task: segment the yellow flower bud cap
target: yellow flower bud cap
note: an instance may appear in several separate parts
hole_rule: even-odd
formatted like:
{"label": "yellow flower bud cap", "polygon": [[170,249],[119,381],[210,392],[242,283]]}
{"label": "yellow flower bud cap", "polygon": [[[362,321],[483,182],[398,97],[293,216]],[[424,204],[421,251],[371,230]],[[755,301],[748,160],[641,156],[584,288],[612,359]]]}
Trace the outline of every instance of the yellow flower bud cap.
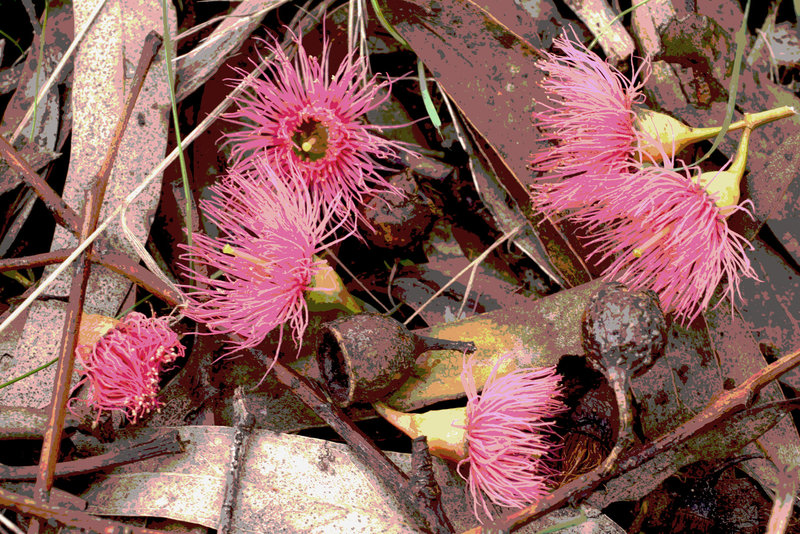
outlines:
{"label": "yellow flower bud cap", "polygon": [[311,277],[308,288],[305,293],[306,301],[310,310],[319,311],[335,308],[355,313],[360,313],[362,308],[346,288],[341,278],[328,262],[314,255],[314,259],[316,268]]}
{"label": "yellow flower bud cap", "polygon": [[692,134],[694,129],[666,114],[645,109],[636,112],[635,128],[641,133],[641,141],[640,150],[655,162],[662,161],[665,157],[670,158],[686,146],[692,143]]}
{"label": "yellow flower bud cap", "polygon": [[[725,217],[729,216],[735,211],[740,199],[740,185],[746,169],[747,154],[752,127],[748,126],[744,131],[734,159],[730,166],[725,170],[714,172],[705,172],[693,177],[692,181],[703,187],[712,198]],[[750,118],[746,115],[745,122],[750,123]]]}
{"label": "yellow flower bud cap", "polygon": [[740,200],[740,184],[742,175],[731,171],[704,172],[692,178],[692,180],[705,189],[708,194],[714,199],[715,204],[719,207],[722,214],[726,217],[730,216],[734,211]]}
{"label": "yellow flower bud cap", "polygon": [[418,414],[411,414],[395,410],[382,403],[378,402],[373,405],[376,411],[390,423],[413,439],[420,436],[426,435],[430,453],[441,458],[457,462],[468,457],[468,450],[466,434],[466,407],[434,410]]}
{"label": "yellow flower bud cap", "polygon": [[104,335],[119,323],[120,321],[114,318],[101,315],[82,313],[78,335],[77,345],[93,345]]}

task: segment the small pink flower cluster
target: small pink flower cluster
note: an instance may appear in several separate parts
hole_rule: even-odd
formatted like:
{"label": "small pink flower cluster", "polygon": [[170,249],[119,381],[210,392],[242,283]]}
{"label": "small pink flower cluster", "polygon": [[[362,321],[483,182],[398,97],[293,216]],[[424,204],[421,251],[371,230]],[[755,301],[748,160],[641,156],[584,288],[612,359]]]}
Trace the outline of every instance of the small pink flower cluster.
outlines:
{"label": "small pink flower cluster", "polygon": [[[590,236],[589,244],[596,247],[591,256],[599,263],[610,264],[602,273],[605,278],[622,282],[634,289],[653,289],[659,296],[663,308],[685,323],[696,319],[708,305],[718,284],[727,279],[724,295],[734,299],[742,276],[757,278],[744,251],[750,246],[746,239],[728,227],[727,216],[733,210],[722,211],[706,188],[697,184],[688,173],[647,162],[655,140],[637,128],[637,112],[634,105],[642,102],[641,83],[627,80],[620,72],[581,45],[563,36],[554,41],[559,54],[546,53],[539,65],[547,75],[543,84],[551,102],[537,102],[533,118],[550,146],[539,149],[532,157],[531,168],[539,174],[531,190],[534,207],[548,217],[565,217],[579,224]],[[664,160],[668,163],[673,159],[665,154]]]}
{"label": "small pink flower cluster", "polygon": [[302,177],[307,187],[340,218],[354,228],[356,219],[364,220],[358,209],[371,195],[390,193],[400,195],[400,191],[387,182],[378,172],[384,169],[375,159],[394,159],[403,146],[374,134],[382,128],[363,123],[363,119],[369,111],[376,109],[388,99],[390,82],[377,82],[375,77],[370,78],[366,61],[350,52],[343,60],[334,74],[330,73],[330,43],[326,41],[319,59],[309,56],[297,38],[297,53],[293,64],[278,43],[266,44],[267,52],[275,58],[249,85],[250,90],[235,99],[240,108],[227,116],[230,121],[241,126],[242,130],[229,134],[227,142],[231,145],[233,167],[238,171],[257,171],[256,164],[260,160],[283,175],[296,173]]}
{"label": "small pink flower cluster", "polygon": [[[197,270],[185,268],[198,284],[192,291],[187,316],[206,325],[212,333],[238,335],[231,342],[231,352],[257,346],[276,326],[281,328],[281,341],[284,324],[289,324],[298,344],[309,320],[304,294],[320,264],[312,256],[321,251],[325,241],[330,242],[336,229],[328,227],[331,214],[324,203],[317,202],[296,173],[280,177],[265,161],[253,162],[258,172],[257,176],[242,176],[232,173],[210,188],[215,195],[210,200],[201,200],[200,206],[206,217],[220,229],[222,235],[216,238],[198,234],[193,247],[187,247],[182,259],[198,266]],[[207,276],[206,271],[223,273],[217,278]]]}
{"label": "small pink flower cluster", "polygon": [[465,364],[461,374],[461,381],[468,398],[466,425],[469,458],[458,463],[459,472],[465,462],[469,464],[469,472],[466,480],[472,497],[474,515],[480,519],[479,508],[491,519],[492,514],[485,498],[500,506],[519,508],[539,500],[546,495],[556,472],[552,466],[556,449],[555,418],[567,409],[561,398],[560,377],[553,367],[534,369],[518,369],[498,378],[498,370],[507,357],[499,358],[481,391],[478,395],[472,369],[472,360]]}
{"label": "small pink flower cluster", "polygon": [[265,69],[258,67],[254,76],[248,76],[244,92],[234,99],[239,107],[226,118],[242,128],[226,137],[232,152],[229,174],[210,189],[213,199],[199,201],[202,212],[220,231],[220,237],[200,235],[192,246],[186,246],[182,259],[196,267],[186,269],[198,287],[187,287],[189,302],[185,315],[206,325],[212,334],[235,334],[231,352],[259,345],[271,331],[280,326],[279,352],[285,324],[291,327],[295,341],[300,343],[309,319],[304,295],[323,263],[312,256],[355,232],[357,222],[364,219],[358,209],[371,195],[400,192],[378,173],[384,169],[375,159],[395,158],[402,145],[374,134],[381,128],[365,124],[364,115],[387,100],[389,83],[370,78],[365,60],[348,53],[334,74],[330,69],[330,43],[326,41],[319,59],[309,56],[297,37],[295,60],[290,60],[277,42],[264,45],[273,58]]}
{"label": "small pink flower cluster", "polygon": [[76,354],[84,369],[82,383],[88,381],[91,386],[90,396],[86,402],[98,410],[98,419],[103,410],[121,412],[134,422],[159,406],[158,395],[160,374],[185,353],[176,333],[169,328],[169,318],[148,318],[141,313],[131,312],[124,319],[105,334],[93,346],[83,345],[76,350]]}

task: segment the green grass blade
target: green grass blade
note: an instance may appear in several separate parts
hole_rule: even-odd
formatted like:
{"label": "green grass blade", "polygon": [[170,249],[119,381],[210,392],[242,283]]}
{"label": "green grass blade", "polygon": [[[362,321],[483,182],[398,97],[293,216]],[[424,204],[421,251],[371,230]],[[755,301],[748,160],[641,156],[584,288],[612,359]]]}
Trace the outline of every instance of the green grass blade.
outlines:
{"label": "green grass blade", "polygon": [[35,76],[35,90],[36,96],[33,103],[33,113],[32,117],[30,138],[33,142],[35,132],[36,116],[38,109],[38,96],[40,75],[44,61],[44,49],[46,28],[49,10],[49,3],[46,3],[45,7],[43,24],[41,29],[40,42],[37,65]]}
{"label": "green grass blade", "polygon": [[58,361],[58,358],[55,358],[44,364],[30,371],[1,384],[0,385],[0,390],[22,380],[40,371],[45,369]]}
{"label": "green grass blade", "polygon": [[[751,1],[747,0],[744,11],[742,23],[735,35],[736,49],[730,84],[728,90],[729,94],[727,103],[726,114],[719,134],[715,137],[709,150],[704,156],[694,162],[694,166],[708,159],[716,150],[727,132],[729,127],[732,122],[735,106],[743,57],[747,39],[747,23]],[[688,167],[684,166],[675,170],[683,170]]]}
{"label": "green grass blade", "polygon": [[370,0],[374,11],[379,21],[386,31],[390,33],[399,43],[407,48],[411,48],[407,42],[393,27],[386,19],[376,0]]}
{"label": "green grass blade", "polygon": [[[164,49],[170,97],[171,109],[178,153],[179,163],[186,202],[185,209],[185,217],[184,222],[187,234],[187,245],[191,247],[193,243],[192,231],[193,227],[192,212],[192,194],[189,183],[181,137],[179,120],[177,110],[177,103],[174,90],[175,84],[175,79],[172,62],[172,40],[168,23],[168,15],[167,0],[161,0],[162,10]],[[195,267],[192,262],[189,267],[195,271]]]}
{"label": "green grass blade", "polygon": [[424,64],[421,59],[418,58],[417,62],[419,83],[421,94],[426,111],[433,125],[441,135],[440,129],[442,122],[434,105],[427,87],[427,83]]}
{"label": "green grass blade", "polygon": [[0,36],[6,39],[10,42],[19,50],[21,54],[25,54],[25,51],[20,45],[18,41],[14,39],[4,31],[0,30]]}

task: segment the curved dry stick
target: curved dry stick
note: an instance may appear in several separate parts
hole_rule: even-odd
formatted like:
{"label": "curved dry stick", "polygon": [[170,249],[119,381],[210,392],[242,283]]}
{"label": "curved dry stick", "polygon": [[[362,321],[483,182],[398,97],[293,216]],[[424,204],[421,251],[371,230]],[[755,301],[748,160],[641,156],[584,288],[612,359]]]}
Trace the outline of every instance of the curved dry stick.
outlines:
{"label": "curved dry stick", "polygon": [[[66,406],[69,395],[70,384],[74,368],[75,351],[77,344],[77,335],[89,277],[90,265],[86,254],[81,254],[74,270],[70,287],[69,300],[67,305],[62,333],[62,342],[59,349],[55,382],[48,411],[48,423],[45,429],[34,491],[35,501],[44,505],[49,502],[66,414]],[[86,218],[80,237],[85,237],[90,230],[88,216],[92,206],[92,199],[88,198],[84,211]],[[42,525],[38,517],[31,520],[27,534],[38,534]]]}
{"label": "curved dry stick", "polygon": [[328,397],[319,386],[300,374],[277,359],[273,362],[271,357],[256,349],[250,349],[251,353],[266,364],[273,364],[273,372],[278,380],[287,387],[345,440],[358,459],[374,472],[403,507],[407,514],[421,527],[427,531],[442,534],[454,532],[451,523],[441,508],[420,507],[412,488],[407,475],[397,467],[351,419],[336,405]]}
{"label": "curved dry stick", "polygon": [[[158,435],[146,441],[132,445],[126,448],[94,456],[70,461],[60,462],[56,465],[55,477],[66,477],[91,473],[167,454],[173,454],[184,451],[177,430],[173,430],[166,433]],[[12,466],[0,465],[0,481],[31,481],[36,479],[37,473],[37,466]]]}

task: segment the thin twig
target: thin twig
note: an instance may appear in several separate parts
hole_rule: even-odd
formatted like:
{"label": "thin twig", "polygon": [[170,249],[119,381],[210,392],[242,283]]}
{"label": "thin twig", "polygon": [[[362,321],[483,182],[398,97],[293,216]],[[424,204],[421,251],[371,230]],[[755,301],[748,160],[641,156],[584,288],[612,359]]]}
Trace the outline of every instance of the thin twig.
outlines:
{"label": "thin twig", "polygon": [[[152,272],[139,264],[128,255],[112,252],[99,253],[92,250],[89,254],[90,261],[103,266],[127,278],[134,283],[166,302],[181,302],[181,295],[165,284],[163,280]],[[33,268],[56,264],[62,262],[74,252],[74,247],[57,250],[19,258],[0,259],[0,272]]]}
{"label": "thin twig", "polygon": [[[104,6],[107,0],[99,0],[96,6],[89,15],[85,24],[75,35],[73,41],[63,56],[46,82],[40,89],[36,97],[35,101],[39,102],[43,100],[45,95],[55,83],[64,67],[70,60],[73,53],[93,23],[95,19]],[[9,143],[13,145],[20,135],[25,126],[32,116],[35,108],[32,105],[26,112],[16,129],[9,140]]]}
{"label": "thin twig", "polygon": [[[53,483],[55,469],[65,422],[67,404],[71,380],[74,368],[75,351],[77,344],[77,336],[88,280],[90,265],[87,254],[82,254],[74,270],[62,333],[62,342],[59,350],[55,382],[49,407],[48,424],[45,430],[34,491],[36,501],[43,504],[48,502]],[[85,237],[90,232],[90,216],[93,202],[89,197],[84,207],[85,223],[80,236]],[[28,534],[38,534],[42,523],[35,517],[29,524]]]}
{"label": "thin twig", "polygon": [[22,530],[21,530],[13,523],[0,511],[0,522],[3,526],[14,534],[24,534]]}
{"label": "thin twig", "polygon": [[139,60],[125,105],[119,118],[112,136],[109,148],[99,170],[98,175],[92,190],[91,194],[97,197],[94,202],[94,210],[90,215],[92,222],[91,227],[92,231],[99,220],[100,212],[110,176],[126,129],[145,79],[147,73],[154,58],[162,43],[162,39],[154,30],[146,35]]}
{"label": "thin twig", "polygon": [[32,1],[33,0],[22,0],[22,3],[28,16],[30,22],[32,26],[35,33],[40,36],[40,39],[44,39],[42,32],[42,27],[38,20],[36,16],[36,9]]}
{"label": "thin twig", "polygon": [[[411,490],[408,478],[353,422],[340,408],[330,401],[327,395],[316,385],[279,360],[274,360],[273,372],[278,380],[287,387],[305,404],[310,408],[347,442],[358,459],[374,472],[418,526],[429,532],[454,532],[445,521],[447,516],[442,517],[429,507],[420,507]],[[254,349],[250,350],[261,361],[272,363],[272,357]]]}
{"label": "thin twig", "polygon": [[[183,448],[177,431],[172,431],[158,435],[146,441],[132,445],[122,449],[90,457],[56,464],[54,477],[64,477],[87,474],[155,457],[182,452]],[[0,481],[28,481],[36,479],[37,466],[10,466],[0,465]]]}
{"label": "thin twig", "polygon": [[389,312],[389,308],[386,307],[384,303],[377,298],[357,277],[331,250],[327,249],[323,252],[323,256],[330,256],[369,296],[387,313]]}
{"label": "thin twig", "polygon": [[464,274],[469,270],[477,266],[495,249],[518,233],[521,229],[523,225],[518,225],[503,235],[458,273],[453,277],[405,320],[404,325],[406,325],[434,300],[443,293]]}
{"label": "thin twig", "polygon": [[4,137],[0,136],[0,156],[14,169],[21,174],[27,185],[31,187],[35,193],[52,213],[58,223],[75,235],[79,233],[81,225],[81,219],[73,209],[69,207],[57,193],[38,174]]}
{"label": "thin twig", "polygon": [[228,534],[232,532],[231,526],[244,465],[244,458],[246,454],[248,442],[255,424],[255,417],[247,409],[243,387],[237,387],[234,399],[234,411],[236,415],[236,419],[231,458],[225,480],[225,493],[220,515],[220,519],[217,529],[218,534]]}
{"label": "thin twig", "polygon": [[422,435],[412,440],[410,487],[421,508],[428,508],[441,518],[440,524],[449,528],[441,533],[452,532],[454,529],[445,512],[441,501],[442,491],[434,476],[433,464],[426,436]]}

